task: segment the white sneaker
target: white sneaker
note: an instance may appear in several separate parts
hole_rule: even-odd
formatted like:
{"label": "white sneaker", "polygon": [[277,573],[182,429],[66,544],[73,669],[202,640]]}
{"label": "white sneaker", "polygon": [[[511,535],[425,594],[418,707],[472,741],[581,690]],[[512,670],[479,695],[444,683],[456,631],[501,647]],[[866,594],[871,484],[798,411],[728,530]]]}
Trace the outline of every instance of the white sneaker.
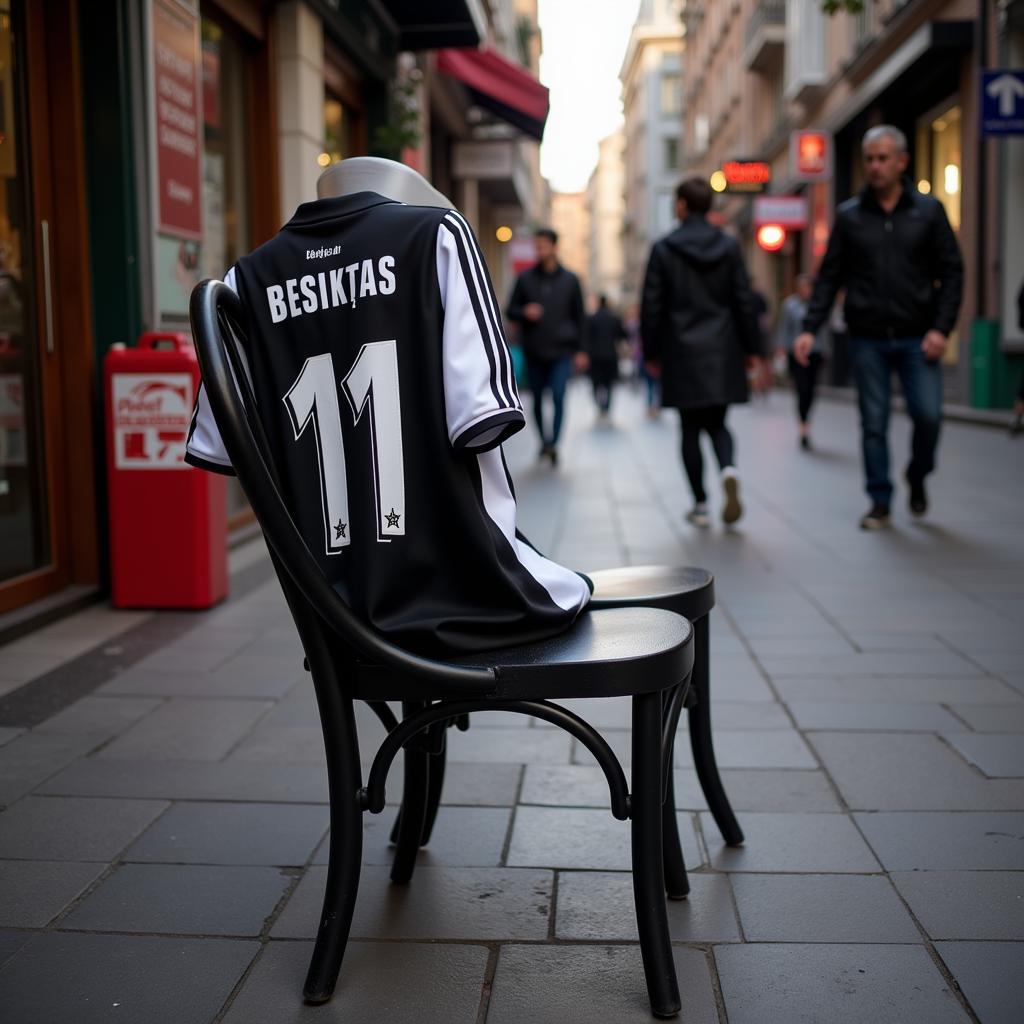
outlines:
{"label": "white sneaker", "polygon": [[741,518],[743,510],[739,497],[739,479],[734,467],[728,467],[722,471],[722,480],[724,492],[724,505],[722,515],[724,525],[730,525],[736,522]]}
{"label": "white sneaker", "polygon": [[706,503],[697,503],[691,511],[685,514],[686,520],[697,527],[706,528],[710,526],[710,518]]}

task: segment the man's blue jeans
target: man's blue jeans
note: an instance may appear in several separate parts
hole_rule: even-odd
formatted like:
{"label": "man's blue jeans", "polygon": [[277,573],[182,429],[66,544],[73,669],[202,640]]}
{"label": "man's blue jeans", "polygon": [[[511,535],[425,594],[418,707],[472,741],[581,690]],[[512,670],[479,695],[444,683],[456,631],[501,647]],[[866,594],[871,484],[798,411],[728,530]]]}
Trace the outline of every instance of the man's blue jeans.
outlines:
{"label": "man's blue jeans", "polygon": [[[572,372],[572,357],[567,356],[551,361],[540,360],[527,355],[526,360],[527,378],[529,387],[533,396],[533,407],[534,417],[543,443],[555,446],[559,439],[563,419],[565,391]],[[550,432],[545,431],[543,412],[543,395],[546,390],[550,390],[554,406],[552,426]]]}
{"label": "man's blue jeans", "polygon": [[888,507],[891,503],[893,487],[890,478],[888,431],[893,370],[899,376],[909,415],[913,422],[911,457],[906,473],[909,481],[920,482],[934,469],[941,422],[942,374],[938,360],[927,360],[921,347],[922,337],[889,339],[851,338],[852,359],[858,393],[867,491],[873,502]]}

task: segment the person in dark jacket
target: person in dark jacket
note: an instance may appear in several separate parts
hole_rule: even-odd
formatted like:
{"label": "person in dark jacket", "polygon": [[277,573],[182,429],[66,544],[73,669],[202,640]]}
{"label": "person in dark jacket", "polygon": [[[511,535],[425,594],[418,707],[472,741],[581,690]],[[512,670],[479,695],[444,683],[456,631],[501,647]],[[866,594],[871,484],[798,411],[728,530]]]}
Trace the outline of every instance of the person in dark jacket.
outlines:
{"label": "person in dark jacket", "polygon": [[601,418],[605,419],[609,415],[613,385],[618,375],[618,345],[628,337],[622,321],[608,306],[607,296],[599,295],[597,310],[588,318],[587,339],[587,353],[589,360],[589,369],[595,398]]}
{"label": "person in dark jacket", "polygon": [[761,355],[760,333],[753,294],[738,243],[705,220],[713,199],[709,184],[699,177],[681,182],[676,191],[676,212],[681,225],[653,246],[644,279],[641,315],[641,331],[645,359],[652,371],[661,373],[663,406],[680,409],[683,462],[696,504],[686,518],[697,526],[709,525],[700,443],[701,431],[709,433],[719,465],[725,494],[723,521],[733,524],[742,514],[732,438],[725,424],[728,405],[748,401],[746,357]]}
{"label": "person in dark jacket", "polygon": [[797,361],[793,354],[793,343],[802,331],[802,326],[813,287],[813,279],[809,274],[801,273],[795,278],[795,291],[783,301],[779,313],[775,339],[776,352],[783,355],[786,360],[796,394],[799,428],[799,442],[802,450],[811,450],[809,420],[814,402],[818,376],[825,356],[825,328],[819,330],[806,364]]}
{"label": "person in dark jacket", "polygon": [[[557,232],[544,227],[535,233],[538,262],[518,276],[507,309],[508,318],[520,325],[528,385],[533,397],[533,413],[542,441],[540,456],[557,466],[557,447],[563,419],[565,390],[575,362],[578,369],[586,369],[587,359],[584,349],[586,319],[581,288],[577,277],[559,263],[557,256]],[[543,409],[543,394],[550,390],[554,408],[550,433],[545,428]]]}
{"label": "person in dark jacket", "polygon": [[941,418],[942,378],[940,363],[961,304],[963,271],[960,250],[942,204],[933,197],[919,193],[905,175],[908,159],[906,139],[900,129],[882,124],[867,131],[862,148],[867,184],[859,195],[840,204],[799,338],[794,343],[794,357],[806,366],[816,333],[825,321],[838,289],[846,287],[844,310],[859,401],[866,486],[872,507],[860,521],[862,529],[880,529],[889,526],[892,490],[889,468],[888,428],[892,372],[898,373],[913,428],[910,462],[903,473],[909,488],[909,509],[914,516],[924,516],[928,506],[924,480],[934,468]]}

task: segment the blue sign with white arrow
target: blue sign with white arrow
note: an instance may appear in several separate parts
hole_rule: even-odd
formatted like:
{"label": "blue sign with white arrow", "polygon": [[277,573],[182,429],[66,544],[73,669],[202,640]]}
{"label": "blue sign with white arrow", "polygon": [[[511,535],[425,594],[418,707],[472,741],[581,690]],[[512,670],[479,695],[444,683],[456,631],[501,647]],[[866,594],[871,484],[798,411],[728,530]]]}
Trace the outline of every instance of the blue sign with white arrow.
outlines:
{"label": "blue sign with white arrow", "polygon": [[1024,69],[986,71],[981,73],[981,131],[984,136],[1024,134]]}

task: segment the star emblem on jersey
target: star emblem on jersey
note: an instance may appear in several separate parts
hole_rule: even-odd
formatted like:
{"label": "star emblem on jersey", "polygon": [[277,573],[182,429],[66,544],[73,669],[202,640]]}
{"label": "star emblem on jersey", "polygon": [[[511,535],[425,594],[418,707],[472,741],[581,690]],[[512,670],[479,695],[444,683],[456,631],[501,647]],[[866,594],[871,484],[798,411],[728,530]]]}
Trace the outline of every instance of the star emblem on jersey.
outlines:
{"label": "star emblem on jersey", "polygon": [[344,538],[347,525],[339,519],[338,524],[334,527],[335,533],[335,539]]}
{"label": "star emblem on jersey", "polygon": [[389,528],[398,528],[399,524],[400,514],[396,513],[394,507],[392,507],[390,514],[385,514]]}

